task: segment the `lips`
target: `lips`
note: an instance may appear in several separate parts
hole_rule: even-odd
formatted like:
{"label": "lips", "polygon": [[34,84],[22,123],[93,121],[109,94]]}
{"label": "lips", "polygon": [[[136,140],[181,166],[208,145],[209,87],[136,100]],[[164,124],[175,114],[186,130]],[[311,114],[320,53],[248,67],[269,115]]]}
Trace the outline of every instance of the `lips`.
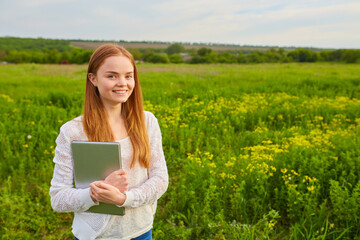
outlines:
{"label": "lips", "polygon": [[118,94],[122,94],[126,93],[127,90],[113,90],[113,92]]}

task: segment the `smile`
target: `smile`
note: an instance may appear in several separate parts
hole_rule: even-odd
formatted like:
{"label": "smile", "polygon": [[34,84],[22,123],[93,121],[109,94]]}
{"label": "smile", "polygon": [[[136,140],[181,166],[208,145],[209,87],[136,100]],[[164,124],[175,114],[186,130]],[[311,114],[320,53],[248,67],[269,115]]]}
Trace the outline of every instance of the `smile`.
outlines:
{"label": "smile", "polygon": [[120,94],[126,93],[126,90],[114,90],[113,92]]}

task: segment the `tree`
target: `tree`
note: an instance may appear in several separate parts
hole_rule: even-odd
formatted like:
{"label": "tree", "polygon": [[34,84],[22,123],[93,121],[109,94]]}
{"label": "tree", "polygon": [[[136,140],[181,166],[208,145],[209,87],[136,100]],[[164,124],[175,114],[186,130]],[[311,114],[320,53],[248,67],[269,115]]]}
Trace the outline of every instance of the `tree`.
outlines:
{"label": "tree", "polygon": [[321,60],[326,61],[333,61],[331,53],[331,51],[327,50],[322,51],[320,52],[320,56]]}
{"label": "tree", "polygon": [[182,63],[183,61],[183,60],[180,54],[173,54],[169,56],[169,59],[171,63]]}
{"label": "tree", "polygon": [[359,61],[360,61],[360,50],[346,49],[343,53],[341,58],[342,60],[343,61],[347,63],[355,63]]}
{"label": "tree", "polygon": [[70,57],[69,62],[72,63],[80,64],[87,63],[90,59],[91,56],[93,52],[92,50],[86,50],[78,48],[74,48],[70,53]]}
{"label": "tree", "polygon": [[212,49],[204,47],[203,47],[199,49],[198,48],[197,54],[200,56],[204,56],[211,53],[212,51]]}
{"label": "tree", "polygon": [[246,59],[245,55],[241,52],[240,52],[237,57],[237,62],[240,63],[246,63]]}
{"label": "tree", "polygon": [[235,55],[231,53],[227,52],[223,52],[218,55],[218,62],[221,63],[236,63],[237,61],[237,59]]}
{"label": "tree", "polygon": [[148,56],[146,61],[154,63],[167,63],[169,62],[169,58],[168,58],[167,54],[163,53],[152,53],[152,54]]}
{"label": "tree", "polygon": [[343,49],[339,49],[331,52],[332,60],[335,61],[341,61],[342,57],[343,54],[345,50]]}
{"label": "tree", "polygon": [[318,59],[319,58],[318,53],[317,53],[313,51],[308,49],[298,48],[300,49],[294,50],[288,53],[288,57],[292,58],[294,61],[301,62],[316,62]]}
{"label": "tree", "polygon": [[276,50],[275,48],[271,48],[270,50],[266,51],[265,55],[264,56],[264,61],[267,62],[284,62],[286,57],[283,49]]}
{"label": "tree", "polygon": [[175,43],[170,45],[169,45],[167,49],[164,51],[169,55],[175,54],[177,53],[181,53],[185,51],[185,49],[181,44]]}
{"label": "tree", "polygon": [[190,63],[214,63],[218,62],[218,55],[216,52],[212,52],[212,49],[204,47],[201,48],[197,50],[197,54],[191,59]]}
{"label": "tree", "polygon": [[61,53],[56,49],[45,49],[45,53],[44,62],[47,63],[59,63],[61,60]]}
{"label": "tree", "polygon": [[150,59],[153,57],[154,53],[155,52],[150,51],[146,51],[143,55],[143,60],[146,62],[150,62]]}
{"label": "tree", "polygon": [[261,52],[256,51],[246,55],[247,62],[252,63],[260,63],[265,62],[264,56],[265,55]]}
{"label": "tree", "polygon": [[69,62],[70,58],[70,56],[69,52],[62,52],[61,55],[61,60],[59,60],[64,62],[65,61]]}
{"label": "tree", "polygon": [[0,50],[0,61],[2,59],[6,56],[6,52],[2,50]]}
{"label": "tree", "polygon": [[133,55],[134,60],[140,60],[142,56],[142,54],[139,49],[134,48],[130,48],[129,50],[128,48],[129,52]]}

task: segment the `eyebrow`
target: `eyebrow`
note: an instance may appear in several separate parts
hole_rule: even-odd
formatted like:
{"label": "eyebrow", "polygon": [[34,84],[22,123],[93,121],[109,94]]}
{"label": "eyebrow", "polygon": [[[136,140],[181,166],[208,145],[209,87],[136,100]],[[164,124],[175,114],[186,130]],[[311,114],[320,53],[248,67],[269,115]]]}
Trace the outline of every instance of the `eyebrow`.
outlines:
{"label": "eyebrow", "polygon": [[[118,72],[112,71],[107,71],[104,73],[120,74]],[[129,71],[131,72],[127,72],[124,74],[132,74],[135,72],[133,71]]]}

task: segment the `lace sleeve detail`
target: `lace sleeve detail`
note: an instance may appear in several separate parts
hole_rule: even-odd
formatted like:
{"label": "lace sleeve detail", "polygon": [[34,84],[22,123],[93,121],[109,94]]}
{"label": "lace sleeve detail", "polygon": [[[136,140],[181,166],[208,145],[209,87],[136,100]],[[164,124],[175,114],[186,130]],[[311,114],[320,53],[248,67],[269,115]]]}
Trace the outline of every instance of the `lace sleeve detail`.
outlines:
{"label": "lace sleeve detail", "polygon": [[73,175],[73,168],[71,146],[70,147],[71,139],[68,135],[75,132],[71,127],[75,126],[64,126],[60,129],[60,133],[56,140],[57,145],[55,151],[55,156],[53,160],[55,164],[54,171],[49,194],[51,198],[51,205],[54,210],[60,212],[81,212],[85,211],[95,204],[90,197],[89,188],[83,189],[75,189],[73,183],[74,182]]}
{"label": "lace sleeve detail", "polygon": [[131,189],[126,192],[127,198],[123,206],[135,208],[145,204],[153,203],[163,195],[167,189],[169,180],[168,179],[168,173],[165,159],[162,146],[162,140],[160,128],[157,120],[153,114],[147,112],[149,118],[147,127],[148,129],[149,139],[151,152],[150,167],[148,171],[148,180],[144,182],[141,186]]}

